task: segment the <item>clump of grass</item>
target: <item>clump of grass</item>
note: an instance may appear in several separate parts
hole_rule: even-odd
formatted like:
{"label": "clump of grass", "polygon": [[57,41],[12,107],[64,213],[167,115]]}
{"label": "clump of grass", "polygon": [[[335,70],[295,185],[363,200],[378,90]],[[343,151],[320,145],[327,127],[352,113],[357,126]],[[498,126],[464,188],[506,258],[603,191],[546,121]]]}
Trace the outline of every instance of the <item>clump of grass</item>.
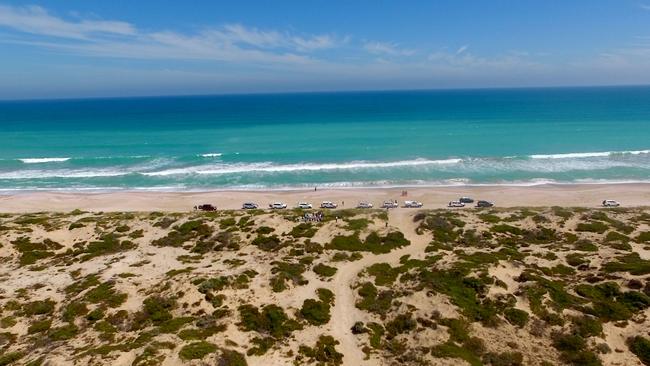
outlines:
{"label": "clump of grass", "polygon": [[44,320],[37,320],[32,322],[28,328],[27,332],[30,334],[41,333],[47,331],[51,326],[52,320],[50,319],[46,319]]}
{"label": "clump of grass", "polygon": [[628,338],[627,343],[628,347],[633,354],[635,354],[644,365],[650,365],[650,340],[642,336],[636,336]]}
{"label": "clump of grass", "polygon": [[638,253],[635,252],[619,257],[617,262],[608,262],[603,265],[603,270],[606,272],[628,272],[634,275],[644,275],[650,273],[650,260],[641,259]]}
{"label": "clump of grass", "polygon": [[507,320],[512,324],[522,329],[527,323],[529,319],[529,315],[526,311],[514,308],[509,308],[504,311],[504,315]]}
{"label": "clump of grass", "polygon": [[593,286],[586,284],[581,284],[576,287],[577,294],[592,301],[591,307],[585,309],[586,312],[595,316],[604,321],[627,320],[635,313],[650,307],[650,297],[638,291],[631,291],[623,292],[615,282],[606,282]]}
{"label": "clump of grass", "polygon": [[224,349],[219,356],[217,360],[217,365],[222,366],[247,366],[248,364],[244,355],[234,350]]}
{"label": "clump of grass", "polygon": [[28,237],[19,237],[11,242],[17,251],[21,253],[19,260],[20,266],[35,264],[38,260],[54,256],[54,251],[63,248],[62,245],[49,239],[45,239],[40,243],[32,243]]}
{"label": "clump of grass", "polygon": [[357,308],[382,315],[385,315],[391,307],[394,294],[393,290],[379,291],[371,282],[363,283],[358,290],[358,294],[361,296],[361,300],[356,303]]}
{"label": "clump of grass", "polygon": [[331,267],[320,263],[313,267],[313,271],[317,274],[322,277],[330,277],[334,276],[337,270],[335,267]]}
{"label": "clump of grass", "polygon": [[23,305],[22,310],[23,314],[27,316],[42,315],[47,315],[52,314],[56,303],[50,299],[46,299],[44,300],[33,301]]}
{"label": "clump of grass", "polygon": [[352,219],[346,220],[347,226],[346,224],[346,229],[352,231],[356,232],[361,231],[366,229],[372,221],[365,218],[361,218],[357,219]]}
{"label": "clump of grass", "polygon": [[91,303],[100,303],[106,306],[114,308],[119,306],[126,301],[128,296],[126,293],[122,293],[118,291],[114,288],[114,282],[110,281],[102,283],[88,291],[84,296],[85,300]]}
{"label": "clump of grass", "polygon": [[168,233],[167,236],[157,239],[152,242],[152,245],[164,247],[166,246],[175,247],[180,247],[186,242],[192,239],[205,239],[212,235],[213,229],[201,220],[196,220],[192,221],[187,221],[179,226],[175,226],[173,230]]}
{"label": "clump of grass", "polygon": [[639,242],[640,243],[646,243],[650,242],[650,231],[644,231],[646,232],[642,232],[636,237],[635,241]]}
{"label": "clump of grass", "polygon": [[72,254],[74,256],[80,256],[80,261],[87,261],[96,257],[130,250],[135,248],[136,244],[128,240],[122,240],[117,236],[113,234],[108,234],[101,236],[99,241],[90,242],[87,246],[75,249]]}
{"label": "clump of grass", "polygon": [[602,234],[609,229],[608,225],[598,221],[594,221],[590,222],[583,222],[579,223],[576,227],[576,231],[581,232],[590,232],[595,233]]}
{"label": "clump of grass", "polygon": [[572,365],[578,365],[591,366],[602,365],[597,355],[587,349],[587,344],[583,337],[578,335],[570,334],[556,333],[553,337],[553,345],[560,353],[561,359],[566,363]]}
{"label": "clump of grass", "polygon": [[275,266],[271,268],[271,273],[275,276],[270,279],[272,290],[278,293],[287,289],[286,281],[290,281],[295,285],[299,286],[307,284],[307,280],[302,275],[305,271],[305,265],[301,263],[294,263],[277,261],[271,263]]}
{"label": "clump of grass", "polygon": [[343,355],[335,349],[339,342],[332,337],[327,335],[321,335],[314,346],[310,347],[303,345],[299,346],[299,353],[303,356],[307,358],[309,364],[330,365],[343,365]]}
{"label": "clump of grass", "polygon": [[281,307],[273,304],[265,305],[261,309],[249,304],[245,304],[238,307],[241,321],[238,324],[241,329],[245,331],[254,331],[262,335],[262,338],[258,337],[252,341],[256,346],[249,350],[248,353],[260,355],[265,353],[275,342],[290,336],[292,332],[301,328],[300,324],[296,321],[289,318]]}
{"label": "clump of grass", "polygon": [[292,229],[289,233],[289,235],[293,236],[295,238],[305,237],[306,238],[311,238],[315,235],[318,230],[319,229],[315,226],[309,223],[300,223],[292,228]]}
{"label": "clump of grass", "polygon": [[262,250],[272,252],[277,251],[285,246],[277,235],[265,236],[267,235],[258,235],[252,242],[251,244],[256,246]]}
{"label": "clump of grass", "polygon": [[217,347],[213,344],[205,341],[200,341],[198,342],[191,343],[182,347],[179,353],[180,358],[184,360],[202,359],[209,354],[213,353],[217,351]]}
{"label": "clump of grass", "polygon": [[332,249],[346,251],[368,251],[377,254],[382,254],[389,253],[391,250],[405,246],[410,245],[410,241],[407,240],[401,232],[391,232],[382,237],[375,232],[373,232],[367,236],[365,240],[361,241],[357,235],[347,236],[335,236],[330,243],[326,245],[326,249]]}

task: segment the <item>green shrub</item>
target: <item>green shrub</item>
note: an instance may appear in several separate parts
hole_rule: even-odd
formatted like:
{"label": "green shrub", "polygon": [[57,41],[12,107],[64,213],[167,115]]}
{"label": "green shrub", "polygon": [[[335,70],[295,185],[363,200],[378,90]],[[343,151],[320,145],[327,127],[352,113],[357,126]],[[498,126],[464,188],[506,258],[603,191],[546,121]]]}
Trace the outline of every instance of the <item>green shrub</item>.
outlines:
{"label": "green shrub", "polygon": [[49,338],[55,341],[58,341],[70,339],[76,336],[78,332],[78,328],[74,324],[70,323],[71,324],[64,325],[60,327],[50,329],[48,333]]}
{"label": "green shrub", "polygon": [[645,243],[650,242],[650,231],[646,231],[640,233],[635,240],[640,243]]}
{"label": "green shrub", "polygon": [[319,229],[315,226],[309,223],[301,223],[294,227],[293,227],[289,234],[295,238],[303,237],[308,238],[312,238],[318,230]]}
{"label": "green shrub", "polygon": [[47,300],[42,300],[30,302],[23,305],[23,312],[26,316],[30,316],[47,314],[51,314],[54,310],[55,302],[50,299],[45,299]]}
{"label": "green shrub", "polygon": [[650,340],[644,337],[640,336],[636,336],[628,338],[627,343],[628,347],[633,354],[635,354],[644,365],[650,365]]}
{"label": "green shrub", "polygon": [[415,329],[417,325],[416,321],[411,317],[413,316],[409,313],[405,314],[400,314],[386,324],[386,331],[393,336],[409,332]]}
{"label": "green shrub", "polygon": [[121,293],[114,289],[114,283],[110,281],[99,284],[97,287],[93,288],[87,292],[84,298],[88,301],[92,303],[102,303],[109,307],[115,308],[119,306],[126,301],[128,295],[125,293]]}
{"label": "green shrub", "polygon": [[346,230],[354,231],[356,232],[359,231],[366,229],[371,222],[371,221],[365,218],[361,218],[359,219],[353,219],[347,220]]}
{"label": "green shrub", "polygon": [[319,263],[313,267],[313,271],[317,274],[323,277],[330,277],[334,276],[337,270],[337,268],[328,266],[321,263]]}
{"label": "green shrub", "polygon": [[504,312],[505,318],[512,324],[521,328],[527,324],[529,318],[529,314],[526,311],[514,308],[507,308]]}
{"label": "green shrub", "polygon": [[605,224],[601,222],[595,221],[594,222],[582,223],[578,223],[577,228],[576,226],[576,231],[581,232],[590,232],[597,233],[601,234],[608,230],[609,227]]}
{"label": "green shrub", "polygon": [[28,334],[40,333],[48,330],[51,326],[52,321],[49,319],[45,319],[47,320],[40,320],[32,322],[30,326],[28,328]]}
{"label": "green shrub", "polygon": [[217,348],[214,344],[207,342],[203,341],[199,341],[186,345],[182,347],[179,353],[180,358],[184,360],[202,359],[209,354],[216,352]]}
{"label": "green shrub", "polygon": [[319,301],[312,299],[305,299],[302,306],[300,310],[300,315],[308,322],[313,325],[320,325],[327,324],[330,319],[330,307],[329,303],[323,301]]}
{"label": "green shrub", "polygon": [[641,259],[638,253],[635,252],[618,258],[618,262],[608,262],[603,265],[603,270],[607,272],[628,272],[634,275],[644,275],[650,273],[650,260]]}
{"label": "green shrub", "polygon": [[339,342],[330,336],[321,335],[313,348],[302,345],[299,348],[299,352],[307,358],[310,364],[329,365],[343,365],[343,355],[336,350],[336,346]]}
{"label": "green shrub", "polygon": [[602,323],[598,319],[588,316],[572,317],[572,321],[574,325],[574,333],[581,336],[581,337],[586,338],[593,336],[599,336],[603,333]]}
{"label": "green shrub", "polygon": [[347,251],[369,251],[375,254],[384,254],[389,252],[394,249],[409,245],[410,243],[401,232],[391,232],[382,237],[375,232],[371,232],[363,242],[356,235],[348,236],[335,236],[330,243],[326,245],[326,249],[331,249]]}
{"label": "green shrub", "polygon": [[221,353],[217,359],[216,366],[247,366],[248,364],[244,355],[234,350],[225,349],[221,351]]}
{"label": "green shrub", "polygon": [[290,335],[295,330],[300,329],[299,325],[296,321],[289,318],[281,307],[273,304],[266,305],[259,310],[257,307],[248,304],[239,306],[239,311],[241,320],[239,326],[246,331],[253,331],[279,339]]}
{"label": "green shrub", "polygon": [[355,304],[357,308],[382,315],[386,314],[391,307],[393,296],[393,291],[381,291],[380,293],[372,283],[366,282],[359,287],[358,294],[363,298]]}
{"label": "green shrub", "polygon": [[265,251],[276,251],[280,249],[284,246],[281,242],[277,235],[268,236],[262,235],[258,235],[252,242],[252,244]]}
{"label": "green shrub", "polygon": [[22,352],[9,352],[1,355],[0,356],[0,366],[4,366],[12,364],[17,361],[21,359],[24,355]]}

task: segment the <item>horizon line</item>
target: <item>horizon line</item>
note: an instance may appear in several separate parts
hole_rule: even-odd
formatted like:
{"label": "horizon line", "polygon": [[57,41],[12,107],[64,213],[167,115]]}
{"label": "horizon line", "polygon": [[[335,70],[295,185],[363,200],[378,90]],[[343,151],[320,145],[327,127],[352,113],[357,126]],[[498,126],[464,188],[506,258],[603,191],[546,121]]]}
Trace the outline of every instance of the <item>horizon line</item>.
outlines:
{"label": "horizon line", "polygon": [[206,93],[168,94],[147,94],[127,96],[102,96],[46,98],[22,98],[6,99],[0,98],[0,103],[11,102],[63,101],[102,100],[129,99],[181,98],[204,97],[252,96],[281,95],[324,94],[343,94],[366,93],[413,92],[456,91],[508,90],[529,90],[533,89],[537,90],[550,89],[584,89],[607,88],[637,88],[650,87],[650,84],[606,84],[584,85],[566,85],[544,86],[497,86],[475,87],[453,87],[431,88],[397,88],[375,89],[342,89],[320,90],[290,91],[243,92]]}

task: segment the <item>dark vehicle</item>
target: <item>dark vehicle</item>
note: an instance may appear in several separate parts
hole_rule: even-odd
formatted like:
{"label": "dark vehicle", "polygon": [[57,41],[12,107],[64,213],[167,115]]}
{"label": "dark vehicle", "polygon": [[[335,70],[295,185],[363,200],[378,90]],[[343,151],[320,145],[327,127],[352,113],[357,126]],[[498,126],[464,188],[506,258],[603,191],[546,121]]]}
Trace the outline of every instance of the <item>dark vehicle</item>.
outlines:
{"label": "dark vehicle", "polygon": [[475,201],[472,198],[468,197],[461,197],[459,200],[459,202],[467,204],[468,203],[472,203]]}
{"label": "dark vehicle", "polygon": [[494,203],[488,201],[482,200],[478,200],[480,201],[477,201],[476,207],[493,207],[494,205]]}
{"label": "dark vehicle", "polygon": [[243,210],[244,209],[257,209],[258,207],[257,203],[247,202],[242,205]]}
{"label": "dark vehicle", "polygon": [[215,206],[211,204],[200,204],[202,205],[195,206],[195,209],[203,211],[215,211],[217,210],[216,206]]}

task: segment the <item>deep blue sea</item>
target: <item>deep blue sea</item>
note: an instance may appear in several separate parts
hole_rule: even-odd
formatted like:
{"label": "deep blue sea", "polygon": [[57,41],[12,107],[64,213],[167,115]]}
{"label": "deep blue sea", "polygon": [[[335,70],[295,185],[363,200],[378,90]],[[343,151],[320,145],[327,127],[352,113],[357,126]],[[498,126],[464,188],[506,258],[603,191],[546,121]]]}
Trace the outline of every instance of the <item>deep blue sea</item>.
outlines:
{"label": "deep blue sea", "polygon": [[18,190],[156,190],[261,189],[313,187],[359,187],[432,185],[585,183],[650,181],[650,87],[604,87],[600,88],[561,88],[325,93],[174,97],[0,102],[0,193]]}

